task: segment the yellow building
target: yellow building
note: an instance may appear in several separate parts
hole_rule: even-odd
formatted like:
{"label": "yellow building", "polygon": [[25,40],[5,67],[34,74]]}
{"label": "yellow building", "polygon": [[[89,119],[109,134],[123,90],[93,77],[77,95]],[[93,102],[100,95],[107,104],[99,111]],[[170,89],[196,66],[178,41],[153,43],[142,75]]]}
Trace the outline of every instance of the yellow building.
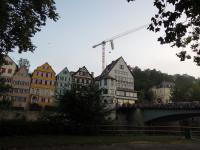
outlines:
{"label": "yellow building", "polygon": [[54,71],[51,66],[47,63],[44,64],[38,67],[34,71],[32,75],[31,88],[30,86],[31,101],[32,105],[34,103],[36,103],[43,107],[47,106],[51,106],[55,105],[55,89],[56,75]]}

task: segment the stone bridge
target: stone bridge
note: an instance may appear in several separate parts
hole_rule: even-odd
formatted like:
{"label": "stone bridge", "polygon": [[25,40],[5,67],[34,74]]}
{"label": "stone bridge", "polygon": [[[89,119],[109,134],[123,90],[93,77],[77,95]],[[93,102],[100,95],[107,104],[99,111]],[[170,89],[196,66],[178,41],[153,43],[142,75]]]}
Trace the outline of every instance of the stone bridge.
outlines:
{"label": "stone bridge", "polygon": [[185,104],[179,103],[181,104],[172,103],[174,104],[134,104],[136,105],[118,107],[117,110],[117,122],[120,124],[127,124],[131,125],[140,126],[147,124],[145,123],[165,122],[177,121],[185,119],[199,116],[200,118],[200,104],[188,103],[183,103]]}

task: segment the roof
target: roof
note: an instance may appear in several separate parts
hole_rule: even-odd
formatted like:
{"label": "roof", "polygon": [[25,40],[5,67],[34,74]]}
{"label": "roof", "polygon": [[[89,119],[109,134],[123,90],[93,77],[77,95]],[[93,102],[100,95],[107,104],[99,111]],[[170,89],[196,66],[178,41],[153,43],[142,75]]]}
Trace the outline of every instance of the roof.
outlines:
{"label": "roof", "polygon": [[175,83],[166,81],[162,81],[164,82],[160,82],[162,83],[157,87],[162,88],[171,88],[175,86]]}
{"label": "roof", "polygon": [[102,79],[111,79],[116,80],[116,79],[109,75],[104,75],[106,76],[98,76],[94,79],[97,81],[101,80]]}
{"label": "roof", "polygon": [[89,74],[92,79],[94,79],[94,78],[90,72],[89,72],[85,66],[84,66],[80,68],[75,72],[71,71],[70,74],[73,76],[80,71],[82,70],[80,69],[85,69]]}
{"label": "roof", "polygon": [[[108,65],[106,67],[103,71],[100,76],[96,77],[95,80],[107,79],[106,78],[108,79],[108,76],[110,75],[108,75],[111,70],[112,70],[115,65],[120,59],[121,58],[123,57],[121,57],[119,58],[114,61],[113,61]],[[111,77],[114,79],[116,78]]]}
{"label": "roof", "polygon": [[67,71],[71,77],[71,71],[70,73],[67,67],[63,68],[56,76],[58,76],[64,72]]}
{"label": "roof", "polygon": [[[129,66],[128,66],[124,60],[122,56],[117,59],[113,61],[108,65],[106,67],[103,71],[101,75],[95,78],[95,80],[99,80],[107,78],[108,79],[110,77],[112,76],[109,76],[110,71],[111,71],[120,59],[123,59],[123,60],[127,66],[131,74],[133,75],[131,70]],[[116,78],[111,77],[114,79]]]}

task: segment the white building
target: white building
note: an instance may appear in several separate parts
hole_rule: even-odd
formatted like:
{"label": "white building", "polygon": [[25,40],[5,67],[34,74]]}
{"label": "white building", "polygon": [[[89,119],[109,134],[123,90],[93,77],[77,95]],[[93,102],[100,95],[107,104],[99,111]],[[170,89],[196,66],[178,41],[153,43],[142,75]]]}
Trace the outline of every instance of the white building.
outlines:
{"label": "white building", "polygon": [[134,92],[134,79],[133,75],[130,70],[126,63],[122,57],[121,57],[114,61],[105,68],[101,75],[96,78],[96,83],[98,83],[100,89],[102,89],[102,91],[103,101],[108,104],[115,105],[123,105],[134,104],[137,99],[137,94],[135,90]]}
{"label": "white building", "polygon": [[[17,65],[7,54],[4,59],[5,59],[5,61],[3,65],[1,66],[0,71],[0,78],[4,80],[2,81],[6,81],[4,83],[11,86],[12,84],[13,77],[17,69]],[[4,99],[11,100],[11,97],[9,96],[9,92],[5,93],[4,92],[4,96],[2,96],[1,95],[0,100]]]}
{"label": "white building", "polygon": [[164,103],[162,104],[170,103],[171,101],[171,92],[173,91],[171,91],[175,85],[174,83],[170,82],[163,81],[161,84],[156,87],[151,88],[152,91],[154,95],[154,103]]}
{"label": "white building", "polygon": [[16,71],[17,67],[17,65],[9,56],[5,56],[5,63],[1,66],[0,70],[1,76],[2,77],[5,79],[6,83],[7,84],[11,85],[12,79],[13,76]]}

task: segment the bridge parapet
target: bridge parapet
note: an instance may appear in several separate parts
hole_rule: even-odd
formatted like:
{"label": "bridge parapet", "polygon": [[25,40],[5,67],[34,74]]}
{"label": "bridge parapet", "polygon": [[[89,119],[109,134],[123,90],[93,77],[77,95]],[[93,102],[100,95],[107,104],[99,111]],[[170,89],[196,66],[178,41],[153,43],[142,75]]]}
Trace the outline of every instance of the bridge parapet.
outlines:
{"label": "bridge parapet", "polygon": [[194,102],[188,103],[190,102],[186,103],[177,103],[179,102],[175,103],[161,104],[134,104],[130,105],[130,104],[127,105],[117,106],[117,109],[138,109],[136,108],[143,109],[162,109],[171,110],[169,109],[174,110],[200,110],[200,103],[192,103]]}

